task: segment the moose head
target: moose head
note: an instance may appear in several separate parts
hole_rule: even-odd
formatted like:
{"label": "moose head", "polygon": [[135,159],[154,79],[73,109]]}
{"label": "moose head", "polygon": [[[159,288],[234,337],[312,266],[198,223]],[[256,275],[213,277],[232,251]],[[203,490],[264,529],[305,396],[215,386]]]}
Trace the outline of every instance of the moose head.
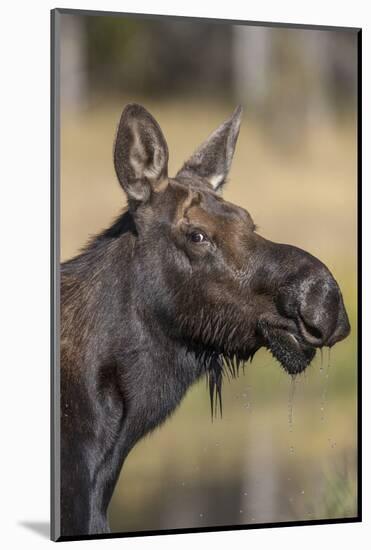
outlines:
{"label": "moose head", "polygon": [[[294,375],[303,371],[311,362],[318,348],[333,345],[347,336],[350,329],[339,286],[325,265],[306,251],[290,245],[274,243],[259,235],[250,213],[244,209],[223,199],[221,193],[228,176],[239,132],[242,112],[241,106],[200,146],[173,178],[168,177],[168,146],[159,125],[142,106],[133,104],[125,107],[118,129],[114,157],[117,176],[128,197],[129,207],[138,232],[142,265],[146,265],[147,281],[153,315],[168,333],[211,358],[222,358],[233,369],[234,361],[246,361],[261,347],[267,347],[288,373]],[[209,361],[212,386],[220,380],[221,362]]]}

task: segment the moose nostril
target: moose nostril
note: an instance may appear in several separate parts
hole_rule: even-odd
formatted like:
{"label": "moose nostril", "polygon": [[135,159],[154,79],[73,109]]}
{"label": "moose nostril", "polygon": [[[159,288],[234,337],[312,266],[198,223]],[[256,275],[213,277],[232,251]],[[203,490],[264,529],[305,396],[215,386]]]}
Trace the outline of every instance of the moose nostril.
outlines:
{"label": "moose nostril", "polygon": [[299,325],[302,335],[307,342],[314,345],[318,345],[322,344],[323,340],[323,334],[321,330],[312,323],[307,321],[301,314],[299,317]]}

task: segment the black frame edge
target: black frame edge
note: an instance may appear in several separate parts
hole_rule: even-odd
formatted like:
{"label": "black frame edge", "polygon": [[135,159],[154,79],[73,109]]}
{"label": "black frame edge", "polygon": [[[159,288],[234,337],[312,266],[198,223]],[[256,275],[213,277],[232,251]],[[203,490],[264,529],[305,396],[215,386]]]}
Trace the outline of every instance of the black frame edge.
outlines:
{"label": "black frame edge", "polygon": [[362,29],[359,29],[357,35],[357,135],[357,333],[358,337],[357,346],[357,508],[359,520],[362,521],[362,509],[363,505],[362,498]]}
{"label": "black frame edge", "polygon": [[65,542],[83,540],[113,539],[116,538],[126,538],[155,536],[200,533],[242,531],[270,528],[284,528],[298,526],[306,526],[329,525],[337,524],[358,523],[362,521],[357,515],[356,517],[315,520],[291,521],[276,523],[267,523],[244,525],[213,526],[209,527],[177,529],[170,529],[158,531],[154,531],[150,530],[146,531],[120,532],[106,534],[71,536],[61,536],[57,542]]}
{"label": "black frame edge", "polygon": [[59,86],[59,10],[55,9],[50,11],[50,46],[51,50],[50,67],[50,193],[50,251],[51,271],[50,275],[51,309],[50,325],[51,329],[51,343],[50,372],[51,380],[50,441],[51,466],[50,471],[50,538],[54,541],[60,540],[60,478],[59,473],[60,469],[59,420],[60,389],[59,378],[59,259],[59,208],[60,204],[59,197],[59,167],[60,159],[59,136],[60,121]]}
{"label": "black frame edge", "polygon": [[244,20],[224,19],[208,17],[186,16],[166,14],[162,15],[157,14],[130,12],[122,12],[110,11],[67,8],[55,8],[55,11],[61,14],[74,15],[99,16],[149,18],[154,20],[166,18],[171,20],[194,21],[208,23],[228,23],[228,24],[271,27],[281,27],[306,30],[327,30],[348,31],[352,32],[362,30],[357,27],[335,26],[324,25],[275,22]]}

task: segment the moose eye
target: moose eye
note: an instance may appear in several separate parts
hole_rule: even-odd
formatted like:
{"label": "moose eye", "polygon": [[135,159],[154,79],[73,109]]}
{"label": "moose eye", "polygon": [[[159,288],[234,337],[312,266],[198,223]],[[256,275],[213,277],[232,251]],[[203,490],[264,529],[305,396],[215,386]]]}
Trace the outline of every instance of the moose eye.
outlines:
{"label": "moose eye", "polygon": [[205,234],[200,231],[192,231],[194,232],[190,233],[190,240],[195,243],[199,243],[206,242],[207,240],[207,238]]}

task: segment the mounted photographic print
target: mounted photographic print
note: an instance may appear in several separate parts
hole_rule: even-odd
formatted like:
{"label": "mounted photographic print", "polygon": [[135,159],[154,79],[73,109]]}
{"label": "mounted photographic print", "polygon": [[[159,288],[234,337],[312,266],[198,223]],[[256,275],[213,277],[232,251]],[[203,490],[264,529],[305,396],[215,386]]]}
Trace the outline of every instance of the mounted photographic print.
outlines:
{"label": "mounted photographic print", "polygon": [[52,14],[52,539],[62,540],[360,521],[359,359],[357,213],[360,170],[360,129],[359,114],[361,29],[186,18],[58,9]]}

